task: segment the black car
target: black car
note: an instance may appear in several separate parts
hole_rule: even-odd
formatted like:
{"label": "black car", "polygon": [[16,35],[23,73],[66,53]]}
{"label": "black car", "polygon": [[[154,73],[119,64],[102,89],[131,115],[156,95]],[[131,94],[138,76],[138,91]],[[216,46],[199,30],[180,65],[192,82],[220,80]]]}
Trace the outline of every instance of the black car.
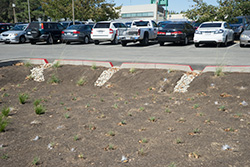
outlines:
{"label": "black car", "polygon": [[30,40],[31,44],[36,44],[36,42],[47,42],[47,44],[49,44],[56,43],[59,39],[61,42],[61,33],[64,28],[60,23],[54,22],[31,22],[26,31],[26,38]]}
{"label": "black car", "polygon": [[0,33],[2,33],[2,32],[10,30],[13,26],[14,28],[14,24],[10,23],[0,23]]}
{"label": "black car", "polygon": [[79,42],[86,43],[86,44],[90,42],[90,36],[93,25],[88,25],[80,24],[78,25],[72,25],[66,29],[62,31],[62,38],[63,42],[66,42],[66,44],[70,44],[72,42]]}
{"label": "black car", "polygon": [[181,43],[184,45],[186,45],[190,42],[189,41],[193,40],[195,30],[192,25],[188,24],[190,23],[180,22],[174,22],[166,24],[162,27],[159,27],[158,36],[158,41],[161,47],[162,46],[164,45],[164,42],[168,42]]}

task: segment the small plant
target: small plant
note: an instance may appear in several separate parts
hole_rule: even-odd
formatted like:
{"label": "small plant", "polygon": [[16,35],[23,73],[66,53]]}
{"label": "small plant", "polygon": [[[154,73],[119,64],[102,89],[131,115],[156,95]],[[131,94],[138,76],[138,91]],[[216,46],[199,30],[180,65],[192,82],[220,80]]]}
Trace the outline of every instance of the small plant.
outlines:
{"label": "small plant", "polygon": [[124,104],[128,104],[128,101],[125,101]]}
{"label": "small plant", "polygon": [[36,166],[37,165],[39,165],[40,158],[39,157],[35,157],[32,162],[32,164]]}
{"label": "small plant", "polygon": [[84,78],[80,78],[77,82],[78,87],[79,86],[83,86],[86,82],[86,79]]}
{"label": "small plant", "polygon": [[64,103],[62,102],[59,103],[62,105],[64,105]]}
{"label": "small plant", "polygon": [[139,110],[141,111],[145,111],[145,108],[144,107],[140,107]]}
{"label": "small plant", "polygon": [[211,120],[209,119],[208,119],[204,121],[206,124],[211,124]]}
{"label": "small plant", "polygon": [[23,65],[26,67],[31,67],[32,66],[30,62],[27,62]]}
{"label": "small plant", "polygon": [[8,97],[10,95],[7,93],[3,93],[2,97]]}
{"label": "small plant", "polygon": [[2,114],[0,114],[0,132],[4,132],[7,125],[8,125],[8,121],[6,117]]}
{"label": "small plant", "polygon": [[1,159],[5,159],[5,160],[9,158],[10,157],[6,154],[2,154]]}
{"label": "small plant", "polygon": [[102,98],[99,100],[102,102],[104,102],[104,99]]}
{"label": "small plant", "polygon": [[88,102],[85,106],[85,108],[91,107],[90,106],[90,104]]}
{"label": "small plant", "polygon": [[53,74],[49,80],[48,83],[52,84],[56,84],[60,83],[60,81],[58,77],[54,74]]}
{"label": "small plant", "polygon": [[75,97],[73,97],[72,100],[75,101],[78,99]]}
{"label": "small plant", "polygon": [[79,158],[83,159],[84,157],[82,153],[78,155],[78,159]]}
{"label": "small plant", "polygon": [[35,106],[35,113],[38,115],[44,114],[45,113],[45,109],[43,105],[39,105]]}
{"label": "small plant", "polygon": [[224,105],[223,105],[219,107],[220,112],[221,111],[225,111],[226,110]]}
{"label": "small plant", "polygon": [[114,145],[113,144],[109,144],[108,146],[104,148],[105,151],[114,150],[116,149]]}
{"label": "small plant", "polygon": [[169,167],[176,167],[176,165],[173,161],[172,163],[167,166]]}
{"label": "small plant", "polygon": [[37,89],[39,88],[35,87],[34,86],[33,91],[37,91]]}
{"label": "small plant", "polygon": [[179,138],[177,138],[175,142],[177,143],[175,144],[180,144],[184,142]]}
{"label": "small plant", "polygon": [[146,154],[145,153],[143,149],[144,148],[142,148],[138,150],[138,154],[142,156]]}
{"label": "small plant", "polygon": [[35,105],[33,106],[38,106],[40,104],[41,100],[42,99],[38,99],[36,100],[35,100],[33,104]]}
{"label": "small plant", "polygon": [[96,64],[93,64],[91,67],[92,70],[96,70],[97,68]]}
{"label": "small plant", "polygon": [[193,108],[196,109],[200,108],[199,107],[199,104],[194,104]]}
{"label": "small plant", "polygon": [[119,126],[123,126],[126,125],[126,121],[124,120],[118,123]]}
{"label": "small plant", "polygon": [[130,68],[129,72],[131,73],[135,73],[136,71],[136,69],[134,68]]}
{"label": "small plant", "polygon": [[128,116],[132,116],[132,113],[128,113]]}
{"label": "small plant", "polygon": [[10,108],[8,107],[4,107],[1,112],[4,117],[8,117],[10,110]]}
{"label": "small plant", "polygon": [[148,140],[145,138],[144,138],[140,140],[139,139],[139,143],[148,143]]}
{"label": "small plant", "polygon": [[52,67],[57,68],[61,67],[60,61],[57,61],[57,62],[52,65],[54,66]]}
{"label": "small plant", "polygon": [[201,113],[198,113],[195,115],[199,116],[203,116],[205,114]]}
{"label": "small plant", "polygon": [[66,113],[65,115],[64,113],[64,117],[67,119],[70,118],[70,115]]}
{"label": "small plant", "polygon": [[19,94],[19,101],[21,104],[25,104],[28,98],[29,98],[28,94],[24,93],[23,94]]}
{"label": "small plant", "polygon": [[217,67],[215,72],[214,75],[218,77],[221,76],[225,75],[224,74],[223,72],[223,68],[221,67]]}
{"label": "small plant", "polygon": [[118,104],[115,103],[113,106],[115,109],[118,109]]}
{"label": "small plant", "polygon": [[200,129],[198,128],[197,128],[193,130],[193,133],[198,134],[196,133],[200,133]]}
{"label": "small plant", "polygon": [[148,119],[152,122],[155,122],[156,120],[156,118],[155,117],[151,117]]}
{"label": "small plant", "polygon": [[166,108],[165,111],[167,113],[171,113],[170,109],[168,108]]}
{"label": "small plant", "polygon": [[97,128],[95,126],[91,125],[87,126],[89,127],[89,130],[95,130]]}
{"label": "small plant", "polygon": [[79,139],[78,135],[75,135],[74,138],[75,141],[78,141]]}
{"label": "small plant", "polygon": [[237,130],[231,127],[230,128],[226,128],[225,131],[228,132],[237,132]]}
{"label": "small plant", "polygon": [[115,136],[115,133],[112,131],[110,131],[106,134],[109,136]]}

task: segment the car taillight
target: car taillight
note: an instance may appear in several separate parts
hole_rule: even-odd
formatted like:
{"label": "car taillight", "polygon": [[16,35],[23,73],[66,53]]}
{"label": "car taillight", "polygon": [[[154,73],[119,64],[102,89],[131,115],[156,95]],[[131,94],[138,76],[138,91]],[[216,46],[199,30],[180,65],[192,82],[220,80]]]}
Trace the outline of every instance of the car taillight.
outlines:
{"label": "car taillight", "polygon": [[73,34],[80,34],[80,32],[78,31],[73,31]]}
{"label": "car taillight", "polygon": [[160,35],[166,35],[166,32],[159,32],[158,30],[157,34]]}
{"label": "car taillight", "polygon": [[93,29],[91,29],[91,34],[93,34]]}
{"label": "car taillight", "polygon": [[114,30],[113,32],[113,29],[110,28],[109,30],[109,34],[113,34]]}
{"label": "car taillight", "polygon": [[174,31],[176,32],[171,32],[171,35],[182,34],[184,34],[180,31]]}
{"label": "car taillight", "polygon": [[139,36],[141,32],[141,31],[139,28],[138,33]]}
{"label": "car taillight", "polygon": [[62,31],[61,34],[64,34],[66,32]]}
{"label": "car taillight", "polygon": [[41,29],[44,29],[44,25],[45,24],[41,23]]}

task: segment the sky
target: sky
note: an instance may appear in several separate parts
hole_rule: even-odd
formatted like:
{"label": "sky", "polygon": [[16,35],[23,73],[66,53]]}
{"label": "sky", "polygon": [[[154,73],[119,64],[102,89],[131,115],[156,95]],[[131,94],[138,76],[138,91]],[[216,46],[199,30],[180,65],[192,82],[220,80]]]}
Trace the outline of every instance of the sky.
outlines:
{"label": "sky", "polygon": [[[193,0],[168,0],[168,5],[169,3],[168,10],[172,11],[181,12],[179,11],[190,9],[193,4]],[[137,5],[150,4],[151,2],[151,0],[113,0],[116,4],[117,6],[121,5],[126,6],[133,5]],[[204,2],[205,2],[212,5],[217,6],[217,0],[204,0]]]}

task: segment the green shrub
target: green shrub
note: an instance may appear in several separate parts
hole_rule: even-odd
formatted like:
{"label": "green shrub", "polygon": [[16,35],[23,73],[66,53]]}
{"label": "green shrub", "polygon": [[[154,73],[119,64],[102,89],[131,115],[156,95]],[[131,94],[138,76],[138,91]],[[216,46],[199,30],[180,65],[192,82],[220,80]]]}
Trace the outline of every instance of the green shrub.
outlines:
{"label": "green shrub", "polygon": [[79,86],[83,86],[86,82],[86,79],[84,78],[80,78],[77,82],[78,87]]}
{"label": "green shrub", "polygon": [[40,104],[41,100],[42,99],[36,99],[33,104],[35,105],[33,106],[38,106]]}
{"label": "green shrub", "polygon": [[7,125],[8,125],[8,121],[6,117],[2,114],[0,114],[0,132],[4,132]]}
{"label": "green shrub", "polygon": [[8,117],[10,110],[10,108],[8,107],[4,107],[1,112],[2,112],[2,115],[6,117]]}
{"label": "green shrub", "polygon": [[23,94],[19,94],[19,101],[21,104],[25,104],[28,98],[29,98],[28,94],[24,93]]}
{"label": "green shrub", "polygon": [[35,113],[39,115],[44,114],[45,113],[45,109],[43,105],[39,105],[35,106]]}

